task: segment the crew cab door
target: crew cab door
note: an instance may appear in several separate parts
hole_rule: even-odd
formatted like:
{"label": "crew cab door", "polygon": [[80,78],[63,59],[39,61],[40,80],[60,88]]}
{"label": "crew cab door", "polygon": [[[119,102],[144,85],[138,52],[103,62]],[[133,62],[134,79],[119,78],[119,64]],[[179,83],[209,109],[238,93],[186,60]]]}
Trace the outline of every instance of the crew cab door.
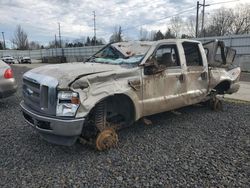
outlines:
{"label": "crew cab door", "polygon": [[185,77],[183,74],[182,64],[180,58],[177,44],[160,44],[156,49],[152,55],[145,64],[144,68],[144,72],[142,77],[143,85],[143,112],[144,116],[153,114],[165,111],[174,109],[183,106],[183,102],[179,99],[181,95],[186,93],[185,81]]}
{"label": "crew cab door", "polygon": [[184,54],[185,54],[186,68],[186,72],[187,94],[187,99],[186,101],[187,105],[197,103],[201,101],[208,93],[208,70],[207,61],[206,57],[205,52],[201,44],[197,42],[184,42],[182,43]]}

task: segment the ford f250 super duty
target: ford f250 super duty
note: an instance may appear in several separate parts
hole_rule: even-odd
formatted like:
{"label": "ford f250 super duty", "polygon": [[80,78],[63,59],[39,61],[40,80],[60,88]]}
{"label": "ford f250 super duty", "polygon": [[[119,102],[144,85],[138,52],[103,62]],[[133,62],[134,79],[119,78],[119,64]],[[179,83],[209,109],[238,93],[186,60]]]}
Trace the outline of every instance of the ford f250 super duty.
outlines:
{"label": "ford f250 super duty", "polygon": [[221,108],[221,102],[215,95],[231,94],[238,91],[239,87],[240,68],[232,64],[236,52],[232,49],[224,46],[223,42],[215,40],[204,44],[196,40],[168,39],[164,40],[145,42],[121,42],[108,44],[84,62],[51,65],[39,67],[26,72],[23,77],[23,100],[21,104],[23,115],[26,121],[37,130],[44,139],[52,143],[64,145],[73,145],[78,138],[94,143],[98,150],[104,150],[115,146],[118,141],[117,130],[130,125],[142,118],[154,114],[210,100],[211,107],[216,110]]}

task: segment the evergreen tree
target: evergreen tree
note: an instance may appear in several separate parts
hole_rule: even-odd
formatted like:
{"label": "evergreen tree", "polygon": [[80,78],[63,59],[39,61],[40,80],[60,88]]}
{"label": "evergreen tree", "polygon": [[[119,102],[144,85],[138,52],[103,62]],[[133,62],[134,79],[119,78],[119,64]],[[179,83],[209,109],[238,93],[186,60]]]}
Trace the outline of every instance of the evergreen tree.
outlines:
{"label": "evergreen tree", "polygon": [[154,41],[164,39],[164,36],[160,30],[157,32],[156,32],[153,39]]}
{"label": "evergreen tree", "polygon": [[173,34],[170,28],[168,28],[167,32],[166,32],[164,37],[165,39],[176,38],[174,34],[174,32]]}

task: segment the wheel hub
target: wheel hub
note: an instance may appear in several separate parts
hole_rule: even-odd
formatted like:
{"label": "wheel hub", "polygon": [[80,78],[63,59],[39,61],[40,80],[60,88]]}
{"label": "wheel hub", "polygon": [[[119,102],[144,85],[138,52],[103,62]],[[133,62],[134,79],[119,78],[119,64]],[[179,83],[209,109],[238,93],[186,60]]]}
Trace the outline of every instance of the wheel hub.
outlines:
{"label": "wheel hub", "polygon": [[112,128],[106,128],[98,134],[96,141],[96,148],[100,151],[115,147],[116,145],[117,147],[118,140],[118,136],[114,129]]}

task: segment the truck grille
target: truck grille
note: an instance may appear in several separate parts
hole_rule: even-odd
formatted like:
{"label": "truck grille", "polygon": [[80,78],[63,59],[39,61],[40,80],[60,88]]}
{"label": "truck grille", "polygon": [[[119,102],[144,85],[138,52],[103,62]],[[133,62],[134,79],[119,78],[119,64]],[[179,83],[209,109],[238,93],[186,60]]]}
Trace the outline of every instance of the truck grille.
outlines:
{"label": "truck grille", "polygon": [[[43,113],[50,115],[55,115],[56,113],[56,87],[58,82],[53,78],[49,77],[46,80],[46,76],[43,76],[41,80],[41,76],[37,76],[31,73],[30,73],[32,77],[28,77],[26,72],[23,78],[23,95],[25,104],[34,110]],[[35,78],[37,79],[32,79]]]}

